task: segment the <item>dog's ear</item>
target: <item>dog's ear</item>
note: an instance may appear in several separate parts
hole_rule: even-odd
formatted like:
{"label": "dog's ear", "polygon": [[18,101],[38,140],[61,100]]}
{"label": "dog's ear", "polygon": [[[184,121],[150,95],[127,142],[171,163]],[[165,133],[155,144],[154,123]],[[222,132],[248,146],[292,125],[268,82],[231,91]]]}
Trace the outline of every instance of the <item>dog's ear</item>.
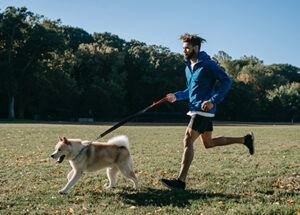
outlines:
{"label": "dog's ear", "polygon": [[64,141],[62,142],[68,145],[69,144],[71,143],[67,140],[66,136],[65,138],[64,136],[62,141]]}
{"label": "dog's ear", "polygon": [[59,141],[63,141],[63,138],[59,136],[58,139],[59,137]]}

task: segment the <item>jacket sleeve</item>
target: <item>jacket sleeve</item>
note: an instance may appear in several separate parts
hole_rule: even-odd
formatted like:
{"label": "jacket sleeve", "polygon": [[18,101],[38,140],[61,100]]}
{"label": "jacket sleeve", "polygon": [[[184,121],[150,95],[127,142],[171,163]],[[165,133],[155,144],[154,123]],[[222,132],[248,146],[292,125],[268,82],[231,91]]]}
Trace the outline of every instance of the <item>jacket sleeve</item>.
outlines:
{"label": "jacket sleeve", "polygon": [[186,100],[189,99],[189,89],[187,88],[183,91],[179,91],[175,93],[174,93],[176,97],[176,101]]}
{"label": "jacket sleeve", "polygon": [[220,81],[220,85],[218,89],[212,96],[210,100],[213,104],[216,104],[222,101],[229,90],[231,86],[232,82],[232,81],[228,75],[223,68],[220,67],[216,62],[212,61],[210,65],[210,69],[212,70],[214,77],[215,78],[219,81]]}

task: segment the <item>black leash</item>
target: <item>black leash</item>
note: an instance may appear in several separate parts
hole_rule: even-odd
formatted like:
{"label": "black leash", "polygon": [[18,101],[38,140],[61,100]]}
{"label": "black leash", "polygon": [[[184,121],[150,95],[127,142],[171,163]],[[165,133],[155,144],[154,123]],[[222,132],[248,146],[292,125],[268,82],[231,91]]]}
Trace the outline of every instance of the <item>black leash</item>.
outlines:
{"label": "black leash", "polygon": [[127,117],[121,121],[110,128],[99,135],[95,140],[95,141],[103,137],[109,133],[113,131],[121,126],[132,119],[141,114],[145,112],[151,108],[153,108],[153,107],[166,101],[167,101],[166,97],[165,97],[160,100],[156,102],[155,102],[144,109],[134,114]]}

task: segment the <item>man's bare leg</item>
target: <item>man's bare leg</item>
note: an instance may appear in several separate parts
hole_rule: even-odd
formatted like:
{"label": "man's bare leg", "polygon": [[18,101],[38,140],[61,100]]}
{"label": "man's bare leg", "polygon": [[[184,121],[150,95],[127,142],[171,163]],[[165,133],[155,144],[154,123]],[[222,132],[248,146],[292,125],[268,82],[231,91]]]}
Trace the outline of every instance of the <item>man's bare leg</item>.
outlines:
{"label": "man's bare leg", "polygon": [[184,150],[182,158],[181,167],[179,175],[177,179],[160,179],[163,184],[171,189],[185,189],[186,184],[185,183],[189,168],[193,159],[194,154],[194,150],[193,145],[196,139],[201,135],[202,140],[206,148],[211,148],[217,146],[221,146],[228,145],[236,143],[237,144],[244,144],[249,150],[249,152],[252,156],[254,153],[254,135],[252,132],[244,137],[222,137],[212,138],[212,132],[208,132],[200,133],[188,127],[185,134],[184,143]]}
{"label": "man's bare leg", "polygon": [[212,132],[203,132],[205,133],[201,134],[201,138],[203,143],[206,148],[212,148],[212,147],[228,145],[233,144],[243,144],[245,138],[243,137],[224,137],[224,136],[212,138]]}
{"label": "man's bare leg", "polygon": [[202,141],[205,147],[206,148],[210,148],[218,146],[222,146],[234,144],[242,144],[246,146],[249,150],[249,152],[252,156],[254,153],[254,135],[252,132],[249,134],[245,136],[241,137],[225,137],[221,136],[221,137],[212,138],[212,132],[204,132],[201,136]]}
{"label": "man's bare leg", "polygon": [[184,182],[185,182],[188,172],[190,166],[194,156],[194,144],[195,140],[199,137],[200,133],[188,127],[186,130],[185,135],[183,142],[184,146],[184,149],[182,157],[181,168],[179,174],[178,179]]}

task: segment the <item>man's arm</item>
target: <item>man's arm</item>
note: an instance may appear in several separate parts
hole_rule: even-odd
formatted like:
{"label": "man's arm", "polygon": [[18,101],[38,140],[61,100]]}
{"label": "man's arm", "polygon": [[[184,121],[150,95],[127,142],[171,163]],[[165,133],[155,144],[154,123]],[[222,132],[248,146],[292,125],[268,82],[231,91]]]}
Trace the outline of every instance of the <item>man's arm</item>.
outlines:
{"label": "man's arm", "polygon": [[209,100],[212,104],[216,104],[222,101],[229,90],[231,86],[232,82],[232,81],[228,75],[223,68],[220,67],[217,63],[213,62],[212,62],[210,66],[211,66],[211,69],[213,72],[214,77],[219,81],[220,81],[220,86],[218,89]]}
{"label": "man's arm", "polygon": [[183,91],[179,91],[175,93],[170,93],[166,95],[167,101],[171,103],[172,103],[176,101],[185,100],[189,99],[189,90],[188,88]]}

